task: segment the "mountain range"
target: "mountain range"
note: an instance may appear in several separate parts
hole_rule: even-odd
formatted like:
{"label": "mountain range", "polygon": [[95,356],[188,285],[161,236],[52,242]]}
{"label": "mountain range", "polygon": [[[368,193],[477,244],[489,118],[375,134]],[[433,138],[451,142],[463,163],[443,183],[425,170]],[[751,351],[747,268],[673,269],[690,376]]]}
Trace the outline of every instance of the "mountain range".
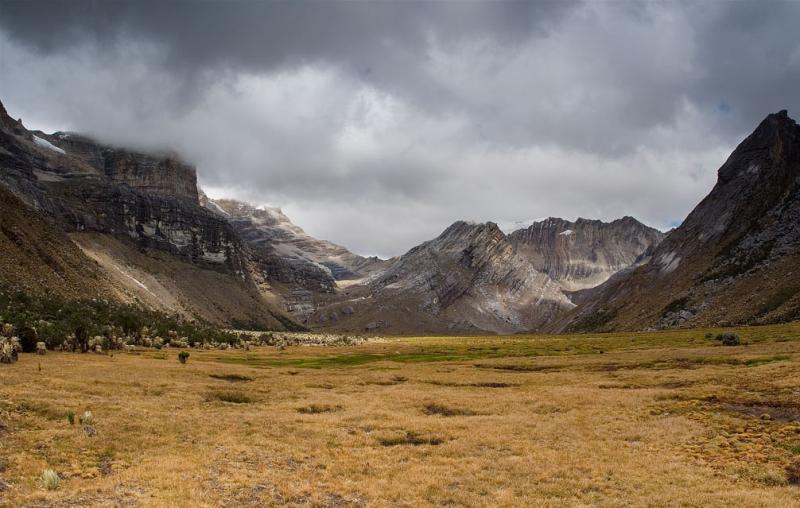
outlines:
{"label": "mountain range", "polygon": [[75,133],[30,131],[0,105],[0,249],[0,283],[32,293],[52,293],[67,297],[104,297],[239,328],[290,329],[307,328],[366,333],[513,333],[529,331],[591,331],[773,322],[800,319],[800,249],[800,129],[784,110],[768,116],[719,169],[718,183],[677,229],[665,234],[628,216],[613,221],[548,219],[527,222],[504,232],[496,223],[455,222],[436,237],[390,260],[359,256],[344,247],[308,235],[277,208],[259,207],[229,199],[210,199],[197,185],[196,170],[174,153],[150,153],[107,145]]}

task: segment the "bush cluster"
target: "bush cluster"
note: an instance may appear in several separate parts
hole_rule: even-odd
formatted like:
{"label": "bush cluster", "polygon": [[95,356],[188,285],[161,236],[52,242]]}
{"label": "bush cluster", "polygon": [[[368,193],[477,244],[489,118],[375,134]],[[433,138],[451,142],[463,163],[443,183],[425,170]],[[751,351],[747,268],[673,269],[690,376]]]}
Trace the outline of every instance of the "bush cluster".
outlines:
{"label": "bush cluster", "polygon": [[38,342],[45,342],[47,349],[72,348],[103,350],[120,348],[124,344],[144,344],[144,339],[149,339],[151,347],[174,342],[178,347],[187,347],[191,343],[238,343],[238,336],[207,323],[189,320],[178,315],[149,310],[137,306],[115,302],[104,299],[90,299],[70,300],[52,296],[36,296],[0,287],[0,323],[14,330],[24,352],[36,352]]}
{"label": "bush cluster", "polygon": [[736,346],[741,344],[741,341],[739,337],[736,333],[728,332],[718,334],[715,338],[716,340],[721,342],[724,346]]}

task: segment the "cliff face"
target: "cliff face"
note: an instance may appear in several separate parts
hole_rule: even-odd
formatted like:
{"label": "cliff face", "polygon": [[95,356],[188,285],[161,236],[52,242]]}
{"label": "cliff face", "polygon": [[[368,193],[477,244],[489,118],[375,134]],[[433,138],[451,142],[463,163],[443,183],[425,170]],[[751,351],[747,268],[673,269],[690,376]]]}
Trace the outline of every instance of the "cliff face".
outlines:
{"label": "cliff face", "polygon": [[[261,326],[282,327],[276,319],[276,301],[252,267],[252,257],[232,225],[226,219],[199,205],[195,171],[172,155],[149,155],[101,145],[81,136],[61,133],[50,135],[25,129],[21,122],[11,119],[0,104],[0,182],[36,214],[57,229],[72,235],[61,240],[78,243],[84,254],[91,257],[105,270],[104,283],[114,286],[107,291],[122,298],[133,298],[154,307],[231,324],[229,320]],[[179,279],[189,273],[192,281],[206,281],[205,285]],[[124,242],[110,242],[106,237],[113,237]],[[64,249],[76,249],[71,243]]]}
{"label": "cliff face", "polygon": [[664,234],[655,229],[648,227],[631,217],[626,217],[608,223],[580,218],[574,222],[553,218],[533,223],[530,227],[513,232],[507,237],[518,253],[528,259],[537,270],[546,273],[566,291],[575,291],[594,287],[604,282],[614,274],[644,260],[645,256],[664,238]]}
{"label": "cliff face", "polygon": [[29,130],[3,112],[0,133],[0,163],[3,169],[0,180],[24,201],[61,223],[67,230],[100,232],[133,239],[140,248],[154,248],[178,255],[192,262],[201,262],[243,275],[245,271],[245,253],[234,229],[227,221],[199,205],[195,170],[172,156],[162,157],[126,151],[101,145],[81,136],[61,133],[50,135]]}
{"label": "cliff face", "polygon": [[784,110],[765,118],[754,132],[741,143],[719,170],[717,183],[706,198],[692,211],[681,226],[671,233],[654,251],[650,261],[627,275],[597,289],[596,297],[582,305],[566,320],[558,324],[557,329],[604,329],[766,323],[800,318],[800,272],[796,268],[800,259],[800,128]]}
{"label": "cliff face", "polygon": [[114,182],[126,185],[150,194],[158,194],[198,202],[198,195],[195,168],[183,162],[174,154],[154,155],[101,145],[90,139],[76,134],[59,132],[49,136],[45,135],[41,136],[67,152],[78,157]]}

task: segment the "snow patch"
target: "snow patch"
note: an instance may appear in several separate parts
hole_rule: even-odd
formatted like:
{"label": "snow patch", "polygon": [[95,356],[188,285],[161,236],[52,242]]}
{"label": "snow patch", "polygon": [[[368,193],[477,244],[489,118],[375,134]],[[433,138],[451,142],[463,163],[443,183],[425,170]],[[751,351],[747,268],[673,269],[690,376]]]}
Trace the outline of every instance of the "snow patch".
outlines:
{"label": "snow patch", "polygon": [[575,233],[573,232],[575,231],[568,229],[558,234],[561,236],[569,236]]}
{"label": "snow patch", "polygon": [[64,150],[54,145],[48,141],[35,135],[34,134],[33,139],[34,143],[38,146],[61,154],[67,154]]}

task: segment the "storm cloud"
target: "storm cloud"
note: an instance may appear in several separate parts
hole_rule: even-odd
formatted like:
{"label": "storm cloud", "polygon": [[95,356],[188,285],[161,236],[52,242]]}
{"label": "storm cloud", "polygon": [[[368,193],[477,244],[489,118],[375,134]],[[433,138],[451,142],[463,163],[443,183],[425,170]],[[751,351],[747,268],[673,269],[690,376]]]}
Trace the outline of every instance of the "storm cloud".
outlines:
{"label": "storm cloud", "polygon": [[335,241],[363,254],[396,255],[435,235],[456,219],[507,222],[550,216],[612,219],[626,214],[663,229],[676,224],[709,191],[727,154],[768,113],[783,109],[800,112],[800,39],[796,35],[800,2],[723,2],[645,3],[607,2],[311,2],[23,2],[0,0],[0,101],[31,128],[80,131],[107,142],[145,148],[173,148],[197,166],[201,183],[210,194],[279,206],[310,234]]}

